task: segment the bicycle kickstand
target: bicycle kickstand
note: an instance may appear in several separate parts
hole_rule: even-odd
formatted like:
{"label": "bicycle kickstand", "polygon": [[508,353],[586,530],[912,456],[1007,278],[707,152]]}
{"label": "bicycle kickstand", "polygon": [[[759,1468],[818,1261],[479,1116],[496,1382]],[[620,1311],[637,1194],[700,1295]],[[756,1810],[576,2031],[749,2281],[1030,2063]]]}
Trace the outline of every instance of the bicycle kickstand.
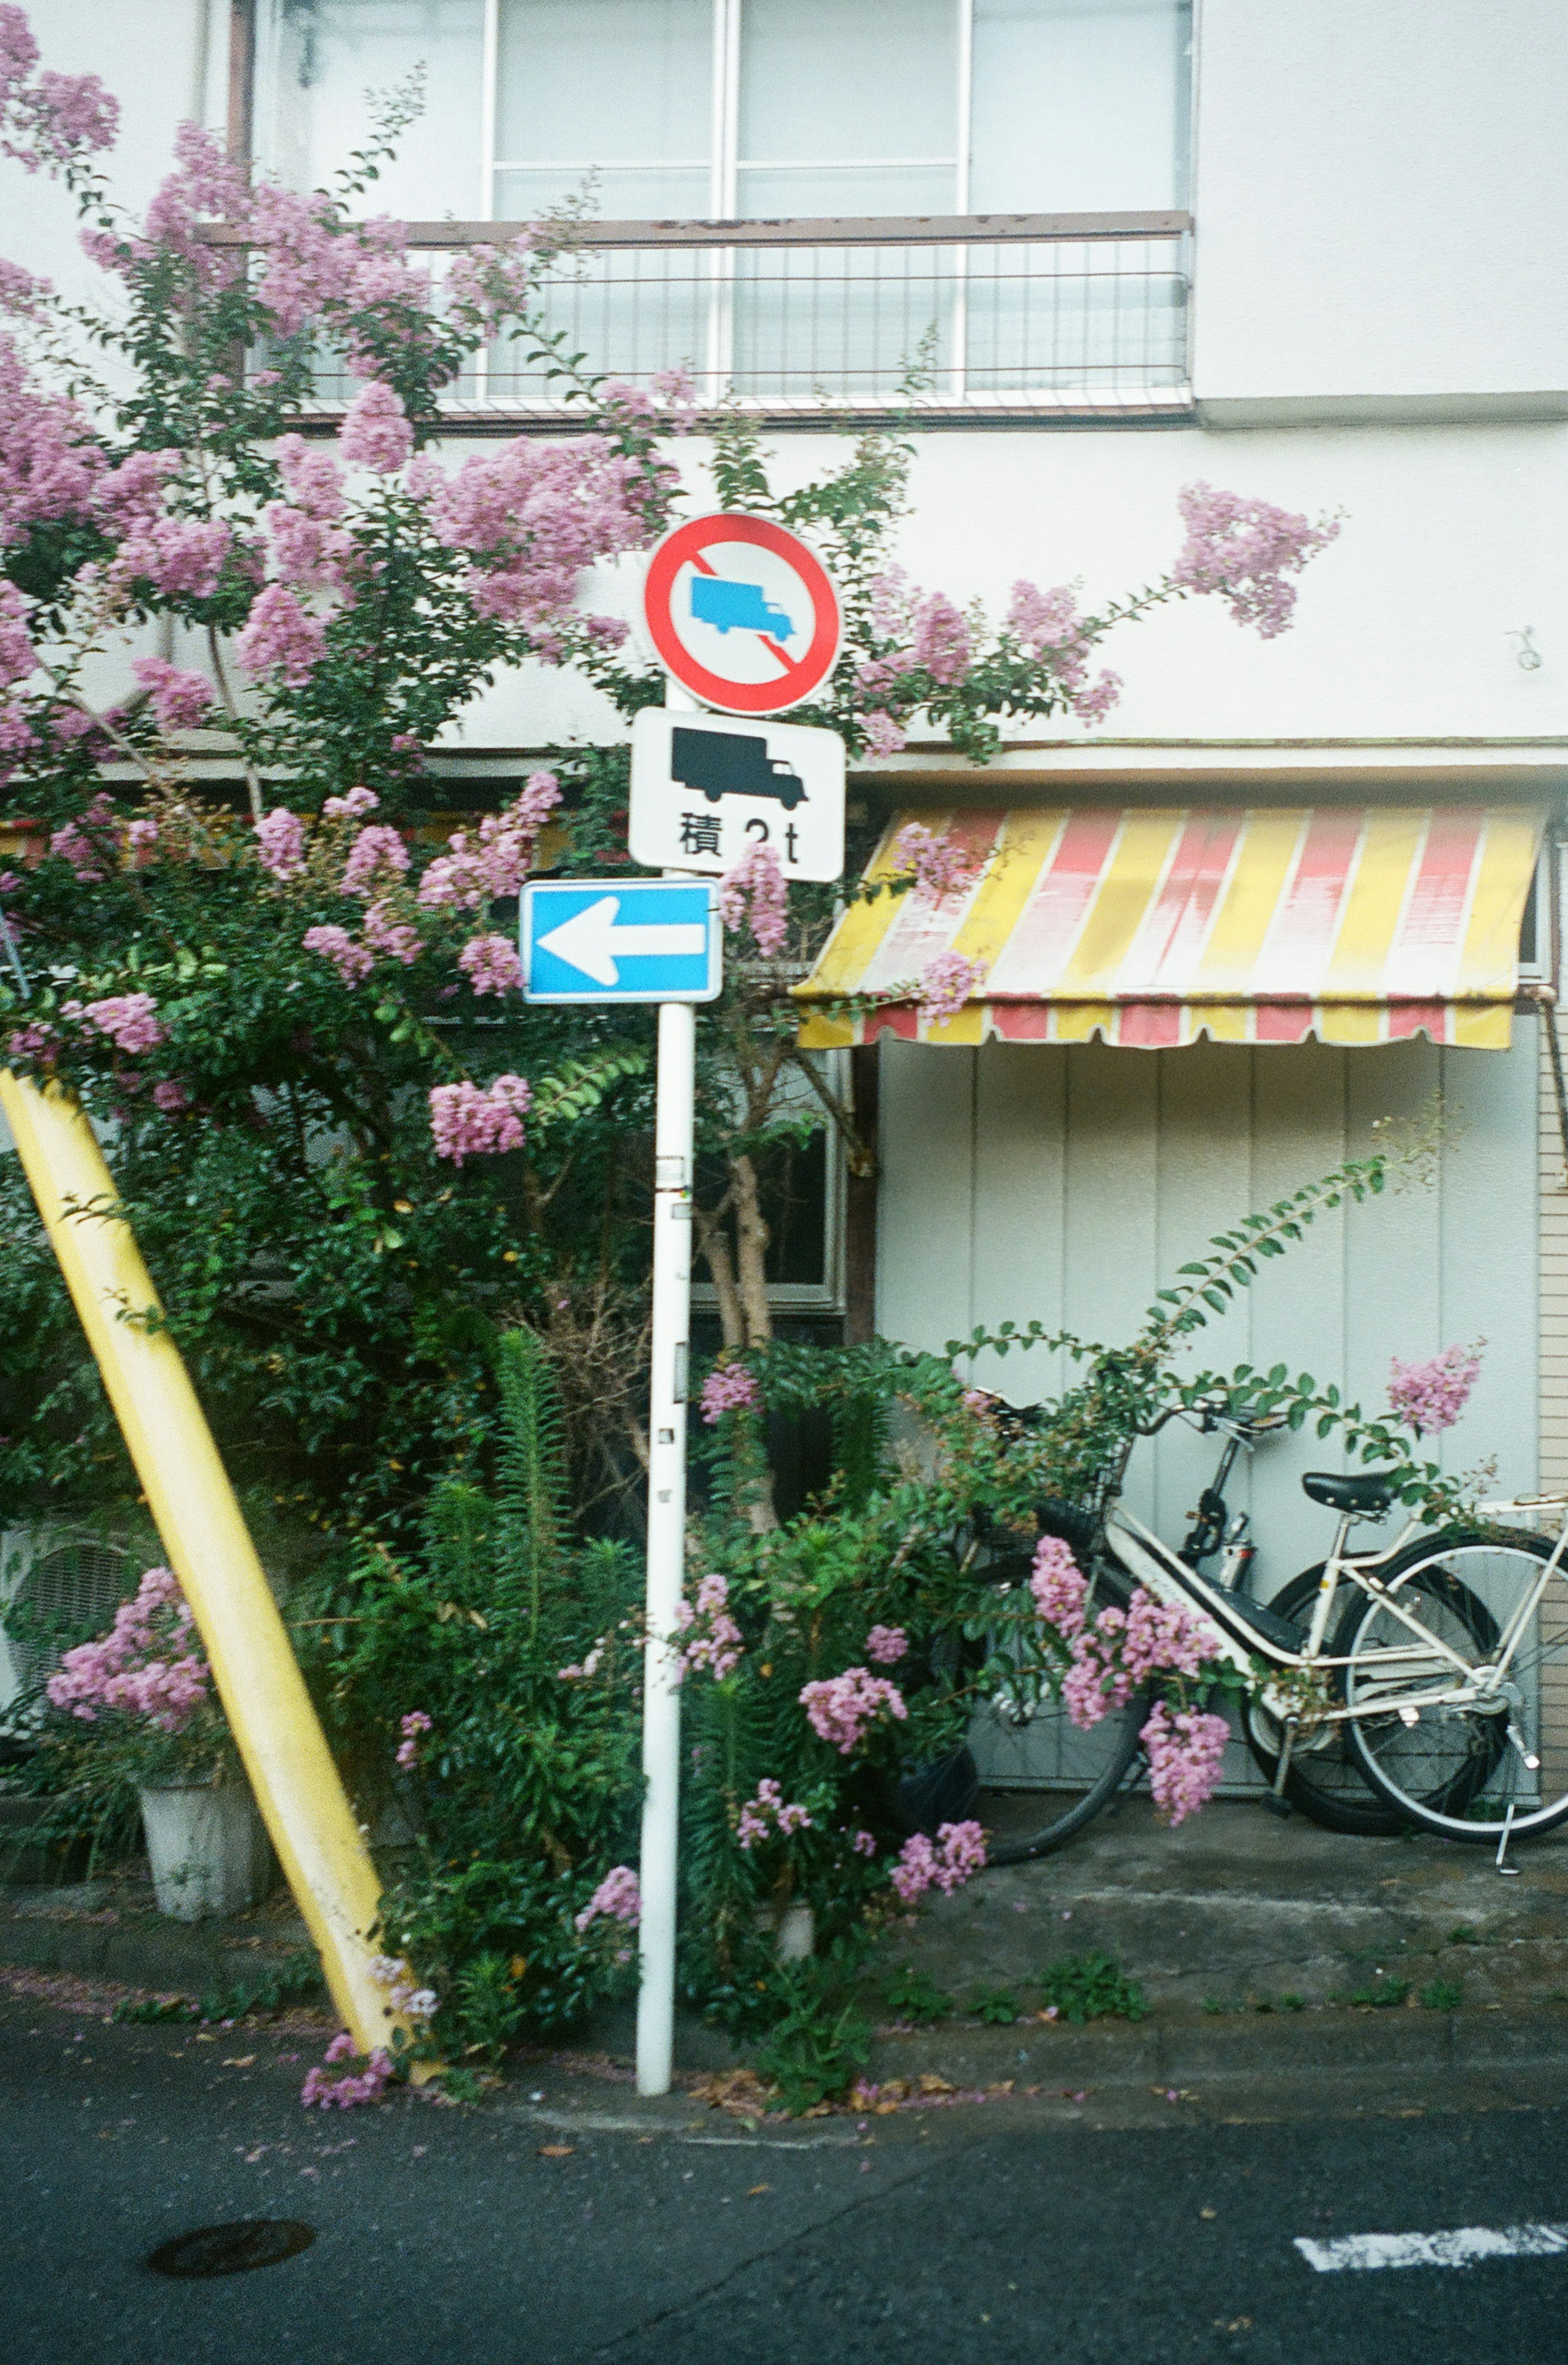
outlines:
{"label": "bicycle kickstand", "polygon": [[1507,1877],[1518,1877],[1518,1867],[1508,1865],[1505,1861],[1510,1839],[1515,1811],[1515,1801],[1510,1800],[1506,1808],[1504,1827],[1495,1860],[1495,1868],[1500,1876]]}
{"label": "bicycle kickstand", "polygon": [[1275,1777],[1271,1790],[1264,1795],[1261,1802],[1265,1811],[1282,1820],[1289,1819],[1293,1810],[1284,1795],[1284,1787],[1288,1777],[1298,1720],[1293,1715],[1286,1718]]}

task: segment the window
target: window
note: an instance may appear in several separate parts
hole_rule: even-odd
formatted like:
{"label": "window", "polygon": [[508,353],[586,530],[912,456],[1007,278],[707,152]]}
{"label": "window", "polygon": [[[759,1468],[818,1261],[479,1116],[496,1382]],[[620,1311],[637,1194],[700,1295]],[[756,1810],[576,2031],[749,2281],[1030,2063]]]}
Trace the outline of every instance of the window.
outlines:
{"label": "window", "polygon": [[364,95],[425,69],[427,111],[374,194],[375,206],[420,218],[531,219],[597,177],[599,210],[606,219],[795,218],[1179,208],[1187,203],[1189,0],[269,0],[260,27],[256,115],[258,152],[293,185],[319,185],[344,163],[368,126]]}
{"label": "window", "polygon": [[[1191,0],[263,0],[255,110],[259,155],[296,186],[326,183],[367,131],[366,88],[387,88],[423,68],[428,104],[398,162],[369,192],[366,207],[421,219],[529,220],[588,191],[599,223],[890,220],[890,239],[758,238],[722,249],[682,240],[584,246],[553,275],[545,323],[594,366],[644,385],[659,370],[689,366],[704,392],[811,410],[825,398],[873,404],[898,401],[913,375],[934,399],[980,406],[1024,398],[1158,407],[1186,382],[1185,284],[1179,227],[1114,240],[918,228],[929,218],[1108,212],[1179,216],[1186,202]],[[503,350],[462,398],[546,409],[557,398],[549,379]]]}
{"label": "window", "polygon": [[[776,1115],[799,1115],[810,1127],[800,1140],[777,1143],[757,1157],[762,1210],[770,1236],[766,1256],[768,1303],[775,1312],[822,1313],[841,1311],[844,1302],[845,1241],[845,1156],[835,1127],[820,1123],[821,1104],[804,1079],[790,1073],[781,1082]],[[725,1172],[722,1159],[711,1155],[699,1158],[698,1195],[702,1205],[716,1205],[725,1194]],[[842,1104],[849,1098],[848,1055],[841,1050],[814,1055],[828,1088]],[[700,1252],[694,1250],[692,1303],[702,1312],[715,1309],[718,1296]]]}

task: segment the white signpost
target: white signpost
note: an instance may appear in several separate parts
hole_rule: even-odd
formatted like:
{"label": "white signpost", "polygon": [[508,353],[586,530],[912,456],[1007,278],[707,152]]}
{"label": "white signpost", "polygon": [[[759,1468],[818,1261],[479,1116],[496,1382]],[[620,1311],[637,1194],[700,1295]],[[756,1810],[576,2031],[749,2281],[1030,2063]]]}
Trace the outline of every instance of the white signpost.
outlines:
{"label": "white signpost", "polygon": [[[641,711],[633,724],[629,844],[637,862],[674,872],[716,874],[732,869],[751,846],[774,846],[786,878],[831,881],[843,872],[844,744],[834,732],[778,723],[769,718],[812,696],[835,663],[841,625],[836,590],[810,546],[773,521],[722,514],[687,521],[654,551],[644,590],[644,622],[673,686],[668,706]],[[692,1218],[696,1022],[694,1001],[660,998],[656,1089],[640,1921],[636,2074],[641,2094],[662,2095],[671,2088],[676,1978],[681,1671],[678,1620],[685,1577],[686,1445]],[[589,977],[622,966],[614,938],[643,916],[621,908],[612,915],[589,900],[545,945]],[[689,701],[700,698],[723,713],[703,713]]]}

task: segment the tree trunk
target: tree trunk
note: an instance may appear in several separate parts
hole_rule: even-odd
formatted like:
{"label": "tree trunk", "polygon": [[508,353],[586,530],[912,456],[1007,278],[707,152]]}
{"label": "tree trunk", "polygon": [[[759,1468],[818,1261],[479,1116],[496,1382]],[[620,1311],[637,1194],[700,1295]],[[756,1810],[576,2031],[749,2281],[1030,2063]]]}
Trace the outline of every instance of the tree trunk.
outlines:
{"label": "tree trunk", "polygon": [[763,1344],[772,1339],[773,1330],[768,1305],[765,1259],[771,1234],[761,1212],[756,1162],[747,1154],[730,1156],[737,1247],[736,1284],[745,1320],[747,1344]]}
{"label": "tree trunk", "polygon": [[695,1207],[693,1211],[700,1246],[709,1266],[717,1298],[724,1346],[738,1349],[747,1344],[744,1311],[737,1288],[729,1239],[722,1227],[722,1212],[710,1216]]}

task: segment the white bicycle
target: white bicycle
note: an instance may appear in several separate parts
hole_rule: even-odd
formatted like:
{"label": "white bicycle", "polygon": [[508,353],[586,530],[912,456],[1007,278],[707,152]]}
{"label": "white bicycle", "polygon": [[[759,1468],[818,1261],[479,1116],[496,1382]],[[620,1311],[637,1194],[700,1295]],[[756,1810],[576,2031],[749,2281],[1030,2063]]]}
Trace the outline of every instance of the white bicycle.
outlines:
{"label": "white bicycle", "polygon": [[[1381,1551],[1350,1551],[1351,1529],[1388,1514],[1393,1490],[1376,1474],[1305,1474],[1306,1496],[1338,1515],[1305,1631],[1191,1565],[1123,1505],[1119,1493],[1130,1443],[1070,1539],[1091,1584],[1088,1615],[1126,1602],[1135,1585],[1195,1613],[1206,1630],[1206,1653],[1247,1676],[1254,1751],[1275,1770],[1269,1804],[1284,1812],[1293,1763],[1308,1771],[1314,1753],[1349,1753],[1370,1786],[1406,1821],[1458,1841],[1498,1846],[1499,1863],[1512,1837],[1550,1831],[1568,1819],[1568,1495],[1484,1503],[1466,1525],[1424,1536],[1413,1519]],[[1062,1727],[1055,1760],[1072,1773],[1047,1795],[1050,1817],[995,1857],[1021,1861],[1059,1847],[1116,1795],[1137,1757],[1147,1695],[1112,1710],[1090,1736],[1069,1735],[1058,1668],[1044,1667],[1001,1683],[991,1706],[1002,1724],[1032,1725],[1031,1754],[1051,1761],[1050,1723]],[[1018,1575],[997,1565],[993,1580],[1010,1590]]]}

